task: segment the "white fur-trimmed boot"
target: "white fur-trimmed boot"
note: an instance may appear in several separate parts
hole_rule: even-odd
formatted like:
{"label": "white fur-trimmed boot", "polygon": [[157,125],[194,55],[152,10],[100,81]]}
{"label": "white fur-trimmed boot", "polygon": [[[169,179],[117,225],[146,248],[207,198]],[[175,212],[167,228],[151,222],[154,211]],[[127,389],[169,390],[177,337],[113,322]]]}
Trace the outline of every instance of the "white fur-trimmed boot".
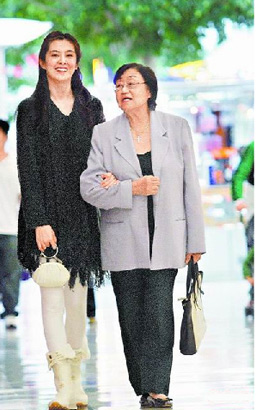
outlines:
{"label": "white fur-trimmed boot", "polygon": [[49,410],[69,410],[69,404],[71,399],[72,389],[71,363],[71,359],[75,359],[75,352],[68,343],[64,348],[60,350],[55,352],[51,352],[47,353],[47,357],[49,369],[53,369],[54,375],[54,380],[57,392],[57,393],[53,400],[49,404]]}
{"label": "white fur-trimmed boot", "polygon": [[84,349],[75,349],[75,357],[71,361],[71,367],[72,387],[72,391],[71,400],[69,406],[70,409],[85,410],[88,404],[88,397],[84,390],[82,386],[81,379],[81,362],[82,360],[90,358],[90,352],[88,348]]}

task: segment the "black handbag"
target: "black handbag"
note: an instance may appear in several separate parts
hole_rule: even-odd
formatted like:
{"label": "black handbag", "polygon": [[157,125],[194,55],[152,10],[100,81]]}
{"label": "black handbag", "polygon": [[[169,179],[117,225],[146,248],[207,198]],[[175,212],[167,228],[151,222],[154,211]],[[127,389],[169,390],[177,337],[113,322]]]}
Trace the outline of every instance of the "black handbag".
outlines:
{"label": "black handbag", "polygon": [[193,262],[193,259],[191,258],[188,265],[186,285],[186,298],[182,299],[183,315],[180,332],[180,352],[185,355],[192,355],[196,353],[205,334],[206,330],[206,324],[201,297],[203,293],[201,288],[203,276],[203,272],[198,270],[198,264]]}

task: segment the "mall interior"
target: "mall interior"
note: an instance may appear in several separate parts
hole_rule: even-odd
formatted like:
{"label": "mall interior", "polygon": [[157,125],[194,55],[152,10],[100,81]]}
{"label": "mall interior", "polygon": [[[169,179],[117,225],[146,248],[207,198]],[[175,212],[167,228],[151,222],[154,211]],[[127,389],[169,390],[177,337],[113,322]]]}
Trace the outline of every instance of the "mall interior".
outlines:
{"label": "mall interior", "polygon": [[[252,48],[243,46],[245,37],[247,46],[251,44],[251,33],[241,32],[241,46],[236,36],[235,52],[233,46],[235,33],[231,33],[229,41],[209,51],[207,59],[170,68],[159,76],[159,91],[157,109],[185,117],[191,126],[201,189],[205,224],[207,251],[198,265],[204,273],[202,298],[207,325],[207,331],[197,354],[190,356],[182,355],[179,350],[180,329],[182,314],[181,298],[185,296],[186,267],[179,271],[174,291],[175,335],[174,356],[169,395],[173,398],[174,410],[254,410],[254,317],[252,313],[247,314],[246,308],[250,302],[250,284],[243,276],[243,263],[247,254],[245,227],[249,214],[238,212],[232,199],[231,190],[232,177],[240,161],[244,149],[254,138],[254,90],[252,64]],[[17,329],[5,329],[4,319],[0,321],[0,410],[46,410],[48,403],[54,395],[53,373],[48,370],[46,356],[47,350],[43,333],[39,287],[28,276],[23,275],[20,285],[20,299],[18,307]],[[83,386],[89,397],[88,410],[135,410],[139,408],[139,398],[135,396],[129,382],[123,350],[115,300],[110,280],[106,277],[105,284],[99,289],[95,289],[96,312],[95,321],[87,323],[87,335],[91,352],[91,359],[82,364]],[[95,84],[90,89],[92,93],[101,99],[107,120],[120,113],[116,106],[112,85],[106,79],[95,72]],[[10,149],[15,148],[15,123],[11,127]],[[8,100],[8,110],[13,109],[17,102],[11,94]],[[22,100],[30,90],[24,89],[18,96]],[[245,195],[251,196],[250,187],[245,183]]]}

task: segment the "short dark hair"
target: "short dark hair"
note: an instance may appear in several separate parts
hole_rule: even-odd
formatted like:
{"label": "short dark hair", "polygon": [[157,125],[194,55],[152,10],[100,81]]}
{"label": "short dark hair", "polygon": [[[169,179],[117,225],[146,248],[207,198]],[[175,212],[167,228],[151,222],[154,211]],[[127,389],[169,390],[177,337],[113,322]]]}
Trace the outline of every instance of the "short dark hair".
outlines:
{"label": "short dark hair", "polygon": [[148,99],[148,106],[150,110],[155,110],[156,106],[156,101],[158,89],[157,79],[155,74],[153,70],[149,67],[141,64],[135,63],[127,63],[118,68],[118,69],[115,74],[113,82],[116,84],[116,81],[122,76],[125,71],[131,68],[135,69],[141,74],[151,93],[151,98]]}
{"label": "short dark hair", "polygon": [[4,132],[7,136],[9,129],[9,123],[7,121],[3,120],[0,119],[0,127]]}

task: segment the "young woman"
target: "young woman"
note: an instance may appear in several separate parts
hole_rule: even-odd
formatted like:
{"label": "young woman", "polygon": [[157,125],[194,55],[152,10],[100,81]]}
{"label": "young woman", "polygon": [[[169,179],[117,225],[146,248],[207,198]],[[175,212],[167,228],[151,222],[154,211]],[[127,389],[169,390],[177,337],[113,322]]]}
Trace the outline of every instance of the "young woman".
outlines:
{"label": "young woman", "polygon": [[[87,164],[93,126],[104,121],[102,106],[99,100],[90,95],[89,91],[82,85],[79,64],[81,56],[80,47],[77,41],[72,35],[56,31],[50,33],[43,41],[39,55],[39,79],[35,90],[31,97],[21,102],[18,108],[17,129],[17,144],[18,166],[22,197],[19,217],[18,246],[19,260],[32,273],[38,267],[40,252],[48,252],[47,247],[58,248],[58,256],[70,271],[71,277],[69,283],[63,288],[41,288],[42,311],[44,330],[49,353],[47,355],[49,367],[53,368],[57,395],[49,405],[49,409],[82,409],[87,405],[88,399],[81,386],[80,363],[82,359],[89,358],[90,354],[85,336],[87,284],[91,274],[95,276],[96,281],[99,285],[102,280],[98,224],[96,209],[80,198],[79,176]],[[63,319],[64,310],[66,314],[65,325]]]}

